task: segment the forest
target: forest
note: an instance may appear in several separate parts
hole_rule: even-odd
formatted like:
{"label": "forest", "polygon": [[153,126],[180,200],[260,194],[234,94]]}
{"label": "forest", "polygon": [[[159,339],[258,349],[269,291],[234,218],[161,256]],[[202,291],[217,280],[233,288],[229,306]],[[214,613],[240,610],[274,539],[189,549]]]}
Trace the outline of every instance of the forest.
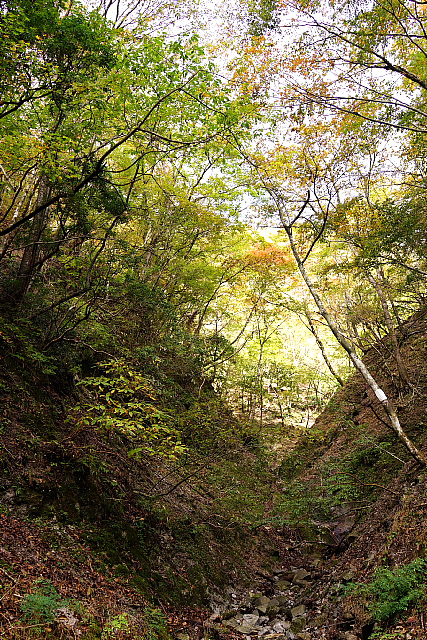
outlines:
{"label": "forest", "polygon": [[427,367],[427,224],[425,194],[427,183],[427,5],[417,0],[147,0],[0,0],[0,635],[6,639],[157,640],[314,640],[421,639],[427,637],[426,425]]}

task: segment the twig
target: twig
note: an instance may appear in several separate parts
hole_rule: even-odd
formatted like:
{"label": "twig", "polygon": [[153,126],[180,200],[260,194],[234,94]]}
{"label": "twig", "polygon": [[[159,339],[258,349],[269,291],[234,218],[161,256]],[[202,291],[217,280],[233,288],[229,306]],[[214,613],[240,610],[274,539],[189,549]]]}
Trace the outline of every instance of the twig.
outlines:
{"label": "twig", "polygon": [[16,581],[16,579],[12,577],[9,573],[0,566],[0,571],[5,575],[11,580],[15,583]]}

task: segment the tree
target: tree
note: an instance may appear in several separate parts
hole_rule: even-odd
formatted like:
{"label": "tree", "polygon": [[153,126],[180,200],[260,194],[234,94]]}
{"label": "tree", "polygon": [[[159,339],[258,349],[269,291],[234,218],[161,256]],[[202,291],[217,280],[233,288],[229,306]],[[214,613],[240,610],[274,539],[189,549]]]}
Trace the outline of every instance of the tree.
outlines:
{"label": "tree", "polygon": [[294,237],[295,226],[301,218],[310,201],[310,193],[308,193],[306,199],[296,213],[286,210],[284,201],[280,194],[267,185],[267,189],[274,201],[282,221],[283,227],[287,235],[292,253],[300,273],[320,313],[338,342],[348,354],[351,361],[366,383],[374,393],[376,397],[383,407],[388,417],[391,428],[414,458],[424,467],[427,463],[427,458],[414,444],[402,429],[394,406],[375,380],[363,361],[357,354],[352,345],[342,332],[324,305],[305,267],[305,263],[314,246],[313,242],[319,239],[319,233],[315,237],[310,246],[309,252],[302,257],[299,252]]}

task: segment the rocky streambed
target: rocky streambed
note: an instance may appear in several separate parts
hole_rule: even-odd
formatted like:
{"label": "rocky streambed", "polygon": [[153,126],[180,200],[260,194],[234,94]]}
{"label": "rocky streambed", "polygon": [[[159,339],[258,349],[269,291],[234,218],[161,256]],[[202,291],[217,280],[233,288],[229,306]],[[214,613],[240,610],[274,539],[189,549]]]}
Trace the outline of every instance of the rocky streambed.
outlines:
{"label": "rocky streambed", "polygon": [[[312,640],[330,637],[331,624],[334,625],[334,620],[330,618],[334,605],[338,604],[342,585],[353,580],[354,574],[351,570],[340,576],[340,580],[326,580],[315,566],[312,571],[302,568],[296,568],[291,571],[285,570],[276,570],[271,579],[271,584],[266,593],[251,591],[239,596],[231,591],[229,603],[212,602],[213,613],[204,625],[213,630],[217,630],[221,638],[221,630],[230,632],[247,640],[259,638],[263,640]],[[348,640],[359,640],[360,636],[353,631],[353,617],[350,613],[336,636]]]}

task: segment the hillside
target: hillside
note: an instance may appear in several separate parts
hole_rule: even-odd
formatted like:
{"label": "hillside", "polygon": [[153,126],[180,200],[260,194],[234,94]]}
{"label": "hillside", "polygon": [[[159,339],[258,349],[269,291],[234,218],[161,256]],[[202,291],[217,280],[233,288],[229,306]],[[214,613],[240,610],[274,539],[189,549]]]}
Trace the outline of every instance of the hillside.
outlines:
{"label": "hillside", "polygon": [[[200,637],[241,638],[245,635],[306,640],[318,638],[367,638],[384,627],[391,638],[424,638],[425,620],[419,594],[410,581],[400,594],[384,594],[373,578],[376,571],[405,566],[426,554],[427,473],[416,465],[379,417],[378,410],[357,374],[337,393],[311,429],[303,432],[279,466],[254,435],[238,422],[208,387],[201,399],[197,380],[192,385],[175,375],[175,402],[183,413],[192,397],[198,428],[189,424],[187,439],[195,438],[192,457],[177,462],[144,453],[139,459],[128,455],[126,438],[88,428],[71,428],[67,415],[81,393],[63,369],[56,376],[42,371],[26,341],[3,332],[1,500],[1,630],[4,638],[148,638],[173,636],[181,640]],[[413,387],[398,399],[401,423],[421,448],[425,448],[427,319],[422,311],[402,327],[401,346]],[[253,616],[257,596],[272,600],[266,619],[249,629],[238,616]],[[387,616],[378,613],[374,604],[393,595],[396,601]],[[423,583],[424,569],[409,566],[408,576],[413,568],[417,586]],[[391,379],[376,371],[387,393],[393,394]],[[369,586],[350,592],[342,588],[350,582]],[[366,355],[373,368],[378,358],[374,350]],[[386,361],[388,372],[394,373],[391,357]]]}

